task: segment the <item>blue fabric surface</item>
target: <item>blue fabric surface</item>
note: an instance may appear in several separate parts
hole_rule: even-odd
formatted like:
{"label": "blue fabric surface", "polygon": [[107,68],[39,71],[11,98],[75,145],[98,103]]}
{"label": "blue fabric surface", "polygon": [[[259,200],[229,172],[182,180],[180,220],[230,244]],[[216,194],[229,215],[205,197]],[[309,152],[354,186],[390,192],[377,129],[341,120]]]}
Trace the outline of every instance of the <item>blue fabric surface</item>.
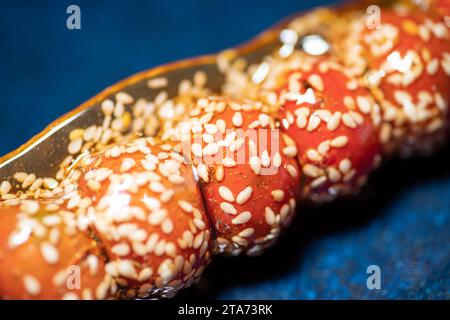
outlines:
{"label": "blue fabric surface", "polygon": [[[206,0],[184,1],[46,1],[13,1],[0,3],[0,155],[9,152],[43,129],[48,123],[92,96],[107,86],[131,74],[166,62],[221,50],[247,40],[287,15],[331,1],[305,1],[293,0],[271,1],[218,1]],[[280,242],[260,258],[219,258],[214,261],[199,285],[181,294],[179,298],[260,299],[341,299],[352,298],[375,299],[383,298],[450,299],[450,168],[450,150],[447,148],[431,158],[389,164],[372,178],[368,188],[356,199],[319,208],[302,208],[294,224]],[[66,30],[66,9],[69,4],[79,4],[82,15],[82,29],[77,31]],[[368,265],[378,265],[381,270],[381,290],[369,290],[366,285]]]}

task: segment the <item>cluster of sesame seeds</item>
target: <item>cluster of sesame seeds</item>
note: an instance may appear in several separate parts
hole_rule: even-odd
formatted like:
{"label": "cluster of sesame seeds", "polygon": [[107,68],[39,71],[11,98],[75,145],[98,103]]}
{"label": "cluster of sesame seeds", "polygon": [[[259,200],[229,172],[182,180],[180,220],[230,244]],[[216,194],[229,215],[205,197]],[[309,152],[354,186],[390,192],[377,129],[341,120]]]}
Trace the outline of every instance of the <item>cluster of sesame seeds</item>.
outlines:
{"label": "cluster of sesame seeds", "polygon": [[[199,70],[191,79],[181,80],[176,98],[169,98],[167,78],[155,78],[147,80],[147,87],[157,93],[152,101],[135,97],[123,91],[101,102],[103,122],[84,128],[77,128],[70,132],[67,147],[68,153],[55,177],[40,177],[34,173],[18,172],[11,179],[0,183],[1,205],[19,206],[18,224],[9,239],[9,247],[16,248],[32,236],[40,239],[39,252],[46,264],[55,265],[61,260],[58,245],[62,235],[95,229],[103,237],[102,241],[112,242],[103,280],[95,289],[85,288],[80,294],[72,292],[64,294],[63,299],[104,299],[121,289],[126,298],[145,298],[153,296],[170,296],[183,287],[191,285],[200,275],[204,267],[198,260],[209,258],[208,244],[212,236],[205,215],[188,200],[175,200],[177,188],[187,185],[179,166],[184,159],[169,146],[159,145],[162,151],[152,154],[153,140],[140,139],[123,144],[132,137],[129,133],[150,137],[160,133],[162,140],[183,141],[193,133],[201,133],[201,142],[190,145],[193,155],[200,158],[217,155],[223,147],[235,154],[246,145],[246,141],[234,133],[229,133],[219,140],[214,139],[217,133],[225,134],[228,127],[243,128],[247,111],[260,111],[259,117],[245,127],[252,128],[288,128],[293,126],[313,134],[325,128],[330,136],[304,152],[305,161],[299,170],[310,180],[306,188],[317,189],[329,184],[326,195],[332,198],[350,191],[348,183],[364,184],[367,175],[358,175],[358,164],[343,152],[352,143],[352,133],[367,124],[367,118],[379,132],[379,141],[384,145],[405,137],[412,142],[412,148],[432,145],[447,126],[448,96],[446,92],[422,90],[416,93],[408,90],[409,86],[425,75],[434,77],[442,73],[450,75],[450,52],[435,53],[425,47],[403,53],[394,50],[402,32],[416,36],[428,44],[435,38],[449,41],[448,25],[427,18],[420,24],[405,18],[400,25],[382,24],[381,28],[365,35],[363,40],[375,58],[390,53],[382,65],[365,73],[363,79],[350,79],[345,86],[351,93],[341,98],[346,110],[334,111],[305,107],[304,104],[316,104],[325,90],[322,74],[341,67],[334,62],[320,64],[317,72],[307,76],[308,88],[301,88],[298,80],[302,72],[308,72],[318,60],[294,49],[300,31],[307,30],[318,23],[323,12],[294,20],[282,35],[283,45],[277,52],[252,65],[242,58],[231,59],[233,52],[228,51],[218,56],[217,66],[226,77],[222,92],[241,101],[225,101],[221,98],[208,98],[207,75]],[[270,231],[261,237],[259,228],[250,223],[261,213],[239,208],[252,202],[252,197],[258,192],[256,184],[243,185],[237,192],[231,185],[219,184],[227,178],[228,170],[236,169],[240,165],[235,157],[226,156],[212,168],[204,163],[195,164],[194,172],[205,185],[218,181],[219,209],[231,218],[231,225],[240,229],[230,238],[219,236],[216,240],[216,251],[239,255],[245,246],[247,255],[258,254],[275,240],[281,229],[292,217],[297,202],[287,191],[277,187],[268,192],[271,199],[279,205],[279,209],[269,205],[263,208],[263,220]],[[284,163],[283,159],[300,157],[295,141],[283,134],[285,146],[279,153],[258,152],[252,140],[248,144],[251,155],[247,164],[254,175],[262,177],[262,170],[272,165],[287,171],[292,178],[299,179],[299,172],[295,165]],[[360,28],[355,27],[347,39],[355,45],[346,53],[359,68],[355,73],[361,75],[367,63],[361,54]],[[21,280],[29,296],[38,296],[45,285],[32,274],[24,274]],[[177,235],[178,221],[172,218],[172,212],[165,207],[174,204],[183,213],[190,217],[187,229]],[[298,107],[278,123],[276,119],[278,108],[286,102],[294,102]],[[76,190],[79,179],[84,179],[88,190],[96,195],[104,193],[97,202]],[[91,254],[85,259],[89,269],[94,275],[99,269],[99,256]],[[288,76],[288,90],[279,95],[275,90],[286,73],[292,70],[301,70]],[[394,87],[391,101],[384,97],[379,84],[384,81]],[[329,153],[335,151],[343,154],[336,163],[326,166],[322,164]],[[362,82],[368,85],[374,98],[356,93]],[[151,193],[130,206],[130,200],[144,188]],[[117,168],[102,167],[104,160],[121,159]],[[229,124],[219,117],[229,107],[234,112]],[[156,258],[158,266],[141,263],[146,254]],[[54,275],[54,282],[61,285],[65,279],[63,272]],[[377,153],[373,158],[373,168],[381,162],[382,155]],[[96,168],[89,171],[73,170],[74,166]],[[92,157],[88,153],[102,151],[102,157]],[[56,199],[44,204],[36,199]],[[136,159],[135,153],[143,153],[143,159]],[[143,225],[155,228],[150,233]],[[317,201],[324,195],[314,195]],[[427,140],[420,138],[422,134],[427,135]],[[359,20],[354,26],[364,25]]]}
{"label": "cluster of sesame seeds", "polygon": [[[279,151],[271,152],[267,149],[258,149],[258,141],[251,138],[246,139],[240,135],[240,130],[252,129],[257,130],[265,128],[275,129],[276,125],[266,105],[253,101],[238,101],[227,99],[210,97],[198,100],[186,119],[178,123],[176,128],[166,137],[175,140],[188,141],[196,173],[201,181],[203,190],[207,193],[216,190],[218,198],[217,206],[209,207],[208,213],[216,220],[222,214],[226,216],[231,228],[237,230],[229,236],[225,237],[219,234],[216,243],[215,251],[234,255],[243,252],[250,254],[255,254],[259,253],[276,239],[282,223],[289,220],[287,216],[293,212],[287,203],[295,203],[295,199],[285,196],[286,190],[275,189],[272,197],[269,186],[269,200],[279,204],[282,213],[274,213],[274,222],[269,225],[260,227],[256,225],[260,215],[264,215],[264,209],[251,208],[251,199],[255,194],[255,184],[244,185],[238,190],[235,186],[224,183],[228,177],[241,170],[249,171],[256,178],[261,177],[262,181],[266,180],[263,170],[273,166],[276,174],[280,170],[286,170],[291,180],[298,181],[298,170],[293,164],[285,163],[283,159],[295,159],[298,151],[294,141],[286,135],[281,135],[283,147]],[[220,155],[226,156],[218,157],[218,161],[211,163],[204,161],[205,157]],[[239,162],[239,151],[246,151],[246,161]],[[210,197],[206,196],[206,203]]]}
{"label": "cluster of sesame seeds", "polygon": [[[380,140],[388,152],[397,152],[404,156],[410,156],[416,153],[429,153],[441,145],[446,136],[445,132],[448,125],[447,115],[448,101],[448,82],[447,78],[450,74],[448,68],[448,42],[450,35],[448,28],[443,21],[430,18],[422,13],[416,15],[407,8],[395,7],[386,13],[387,17],[380,30],[373,30],[369,32],[362,28],[358,31],[354,42],[360,41],[367,49],[366,55],[373,56],[366,63],[370,69],[367,73],[367,81],[370,88],[382,107],[382,128],[380,132]],[[385,37],[391,40],[383,42]],[[377,45],[377,40],[382,45]]]}
{"label": "cluster of sesame seeds", "polygon": [[[200,210],[187,200],[178,200],[177,205],[188,216],[180,216],[176,219],[189,220],[189,230],[185,230],[180,238],[175,238],[175,224],[183,224],[184,222],[172,220],[176,213],[170,206],[180,187],[186,188],[185,179],[180,169],[184,159],[172,151],[170,145],[159,145],[159,152],[153,152],[153,140],[137,139],[130,143],[107,149],[104,154],[105,159],[95,169],[91,169],[84,174],[87,187],[97,193],[99,188],[90,188],[90,181],[108,181],[108,186],[94,210],[96,215],[93,225],[105,241],[115,243],[111,247],[111,252],[114,257],[107,265],[106,271],[120,286],[129,288],[127,295],[142,298],[154,295],[162,290],[167,294],[195,280],[200,273],[201,261],[208,261],[210,235],[204,215]],[[147,256],[165,257],[159,266],[155,265],[151,268],[142,266],[142,259]],[[119,168],[106,168],[101,166],[108,158],[122,160]],[[136,198],[135,194],[141,194],[146,190],[151,191],[143,194],[139,204],[130,205],[131,198]],[[134,292],[131,288],[134,282],[140,283]],[[186,260],[186,253],[191,252],[190,259]],[[175,285],[173,281],[181,281],[179,285]],[[183,276],[180,280],[180,271]],[[149,228],[154,231],[148,232]]]}

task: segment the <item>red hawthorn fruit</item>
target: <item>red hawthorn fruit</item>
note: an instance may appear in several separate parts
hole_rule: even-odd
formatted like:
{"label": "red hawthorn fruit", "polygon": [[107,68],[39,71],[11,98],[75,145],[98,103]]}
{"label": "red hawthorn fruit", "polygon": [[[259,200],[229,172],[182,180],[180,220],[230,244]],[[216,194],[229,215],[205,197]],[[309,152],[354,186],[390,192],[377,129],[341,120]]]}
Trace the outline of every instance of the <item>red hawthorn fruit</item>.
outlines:
{"label": "red hawthorn fruit", "polygon": [[5,299],[40,299],[44,300],[67,299],[103,299],[114,296],[116,289],[111,284],[111,279],[104,271],[105,261],[97,244],[86,232],[80,232],[77,228],[76,218],[73,212],[66,210],[55,202],[45,202],[34,200],[22,200],[19,204],[10,206],[4,205],[0,207],[0,298]]}
{"label": "red hawthorn fruit", "polygon": [[356,193],[366,180],[373,167],[379,163],[381,150],[378,135],[378,129],[380,121],[380,112],[379,107],[374,101],[369,91],[361,85],[359,80],[347,75],[344,68],[340,64],[327,57],[322,58],[301,70],[292,71],[287,74],[283,86],[278,91],[281,107],[280,111],[281,129],[294,140],[298,149],[298,159],[302,168],[306,181],[304,188],[304,197],[314,202],[329,201],[340,195]]}
{"label": "red hawthorn fruit", "polygon": [[169,144],[156,146],[152,138],[135,140],[131,142],[109,147],[99,155],[86,159],[77,170],[82,171],[78,193],[74,197],[92,199],[92,204],[86,209],[78,207],[77,210],[91,223],[93,231],[104,246],[109,260],[105,269],[115,280],[119,286],[127,289],[126,294],[127,298],[170,297],[183,288],[189,286],[198,279],[209,261],[212,236],[208,218],[204,209],[202,196],[191,168],[178,153],[174,152]]}
{"label": "red hawthorn fruit", "polygon": [[295,212],[295,206],[300,190],[300,173],[295,158],[297,151],[295,144],[290,138],[279,131],[265,106],[259,102],[249,101],[241,102],[215,97],[206,99],[200,99],[190,112],[188,119],[178,124],[175,131],[175,139],[181,141],[192,157],[194,165],[199,176],[207,210],[215,229],[216,238],[215,251],[235,255],[242,253],[255,255],[274,242],[283,227],[288,225]]}

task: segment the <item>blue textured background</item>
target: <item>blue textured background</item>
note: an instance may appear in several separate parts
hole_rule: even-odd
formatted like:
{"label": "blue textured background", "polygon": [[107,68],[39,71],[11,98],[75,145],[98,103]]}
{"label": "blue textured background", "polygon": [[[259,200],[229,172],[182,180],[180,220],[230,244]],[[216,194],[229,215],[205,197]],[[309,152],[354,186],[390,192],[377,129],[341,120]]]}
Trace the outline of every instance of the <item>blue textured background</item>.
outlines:
{"label": "blue textured background", "polygon": [[[10,1],[0,3],[0,155],[9,152],[43,129],[48,123],[92,96],[107,86],[135,72],[174,60],[217,51],[241,43],[288,15],[329,1],[280,0],[276,1],[219,1],[207,0],[185,1],[48,1]],[[331,299],[361,298],[366,299],[392,298],[433,299],[450,299],[450,151],[448,147],[432,158],[390,163],[373,177],[368,188],[357,199],[320,208],[302,208],[295,223],[277,245],[260,258],[220,258],[215,260],[198,286],[181,294],[179,298],[308,299],[322,298]],[[70,31],[65,28],[66,8],[70,4],[80,5],[82,13],[82,31]],[[369,291],[366,286],[366,268],[373,264],[380,265],[382,276],[382,290]]]}

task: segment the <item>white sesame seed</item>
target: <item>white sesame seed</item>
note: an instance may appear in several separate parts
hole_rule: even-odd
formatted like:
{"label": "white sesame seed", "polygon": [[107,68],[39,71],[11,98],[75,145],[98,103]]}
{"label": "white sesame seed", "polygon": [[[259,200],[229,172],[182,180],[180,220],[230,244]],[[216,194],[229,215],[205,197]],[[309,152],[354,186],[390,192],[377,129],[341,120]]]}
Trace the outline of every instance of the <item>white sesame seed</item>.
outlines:
{"label": "white sesame seed", "polygon": [[124,243],[114,245],[111,249],[111,252],[116,255],[122,257],[128,255],[130,252],[130,248],[128,244]]}
{"label": "white sesame seed", "polygon": [[50,243],[54,245],[58,244],[59,238],[59,230],[56,228],[52,228],[49,233],[48,235],[48,239],[50,242]]}
{"label": "white sesame seed", "polygon": [[318,128],[321,122],[321,121],[320,117],[316,115],[312,115],[309,119],[309,122],[307,127],[307,131],[310,132],[311,132]]}
{"label": "white sesame seed", "polygon": [[354,109],[355,107],[355,102],[353,98],[353,97],[346,95],[343,99],[343,103],[346,108],[347,106],[347,109]]}
{"label": "white sesame seed", "polygon": [[329,119],[329,120],[327,124],[327,128],[329,131],[333,131],[337,129],[340,123],[341,118],[342,114],[341,112],[335,112]]}
{"label": "white sesame seed", "polygon": [[22,211],[31,215],[36,214],[39,210],[40,207],[38,202],[37,201],[29,200],[24,200],[21,205],[20,208]]}
{"label": "white sesame seed", "polygon": [[194,237],[191,231],[187,230],[183,232],[183,238],[186,243],[188,247],[192,247],[193,243]]}
{"label": "white sesame seed", "polygon": [[306,153],[306,157],[311,161],[316,162],[320,162],[322,158],[322,156],[314,149],[308,149]]}
{"label": "white sesame seed", "polygon": [[89,271],[92,274],[90,275],[95,275],[97,272],[99,264],[99,260],[98,257],[92,254],[91,254],[87,257],[86,261],[88,265]]}
{"label": "white sesame seed", "polygon": [[173,231],[174,227],[172,220],[168,218],[164,219],[161,225],[161,229],[165,234],[169,234]]}
{"label": "white sesame seed", "polygon": [[354,177],[356,173],[356,170],[355,169],[351,169],[347,174],[346,173],[343,179],[344,182],[348,182],[352,180]]}
{"label": "white sesame seed", "polygon": [[109,286],[109,285],[107,282],[103,281],[98,286],[95,291],[95,295],[96,299],[100,300],[104,300],[106,297],[108,292]]}
{"label": "white sesame seed", "polygon": [[252,216],[250,212],[248,211],[244,211],[238,215],[232,220],[232,224],[237,225],[246,223],[250,220]]}
{"label": "white sesame seed", "polygon": [[220,205],[221,210],[226,213],[232,215],[238,214],[236,209],[231,203],[227,202],[221,202]]}
{"label": "white sesame seed", "polygon": [[155,210],[148,215],[148,222],[152,225],[157,225],[161,224],[164,219],[165,219],[167,215],[167,211],[165,210]]}
{"label": "white sesame seed", "polygon": [[260,160],[261,158],[261,165],[264,167],[269,167],[271,162],[271,160],[269,154],[267,150],[264,150],[261,155]]}
{"label": "white sesame seed", "polygon": [[195,225],[198,229],[203,230],[206,228],[206,224],[203,222],[204,221],[198,218],[195,218],[193,221]]}
{"label": "white sesame seed", "polygon": [[365,114],[369,114],[370,113],[372,109],[372,105],[369,99],[369,98],[361,96],[357,96],[356,100],[358,107],[361,112]]}
{"label": "white sesame seed", "polygon": [[153,269],[151,267],[147,267],[143,269],[139,272],[138,279],[137,279],[139,282],[143,282],[147,280],[151,277],[153,273]]}
{"label": "white sesame seed", "polygon": [[289,146],[284,148],[283,149],[283,154],[287,156],[287,157],[291,157],[291,158],[296,156],[297,154],[297,150],[296,146]]}
{"label": "white sesame seed", "polygon": [[196,72],[195,73],[193,77],[193,81],[196,86],[201,88],[205,86],[207,80],[207,76],[205,72],[200,70]]}
{"label": "white sesame seed", "polygon": [[343,135],[342,135],[335,138],[330,142],[330,146],[336,148],[342,148],[346,146],[348,142],[348,137]]}
{"label": "white sesame seed", "polygon": [[96,181],[101,182],[105,180],[110,177],[113,172],[112,170],[104,168],[99,168],[101,169],[96,170],[94,176],[95,174],[94,178]]}
{"label": "white sesame seed", "polygon": [[307,116],[303,113],[299,113],[296,118],[296,121],[295,121],[298,128],[303,129],[305,128],[308,122]]}
{"label": "white sesame seed", "polygon": [[325,176],[321,176],[315,179],[311,182],[311,188],[317,188],[321,186],[327,181],[327,177]]}
{"label": "white sesame seed", "polygon": [[245,239],[238,236],[233,236],[232,239],[233,242],[239,245],[246,246],[248,243],[249,242]]}
{"label": "white sesame seed", "polygon": [[222,165],[226,167],[232,167],[236,166],[236,161],[231,158],[224,158],[222,161]]}
{"label": "white sesame seed", "polygon": [[92,289],[88,288],[84,288],[82,291],[81,298],[82,296],[82,300],[93,300],[94,298],[93,294]]}
{"label": "white sesame seed", "polygon": [[291,177],[296,178],[298,177],[298,172],[296,168],[292,165],[288,165],[286,168]]}
{"label": "white sesame seed", "polygon": [[280,167],[282,163],[282,159],[280,153],[278,152],[276,152],[273,158],[272,163],[273,164],[275,168],[279,168]]}
{"label": "white sesame seed", "polygon": [[316,90],[323,91],[324,89],[324,87],[323,82],[320,76],[316,74],[313,74],[308,77],[309,84],[310,83]]}
{"label": "white sesame seed", "polygon": [[322,120],[326,122],[328,122],[330,117],[332,116],[331,112],[325,109],[317,109],[319,110],[314,111],[313,116],[316,115]]}
{"label": "white sesame seed", "polygon": [[59,258],[59,253],[58,251],[52,244],[44,242],[45,243],[42,243],[40,247],[42,256],[45,261],[50,264],[55,264],[58,262]]}
{"label": "white sesame seed", "polygon": [[134,267],[132,262],[128,260],[122,260],[117,263],[117,266],[119,274],[125,277],[132,279],[136,279],[137,277],[137,273]]}
{"label": "white sesame seed", "polygon": [[[169,154],[166,152],[159,152],[157,156],[157,159],[162,160],[168,159],[169,158]],[[166,164],[168,163],[166,162],[165,162]]]}
{"label": "white sesame seed", "polygon": [[269,125],[270,121],[271,118],[266,114],[261,114],[258,116],[258,120],[259,120],[262,127],[265,127]]}
{"label": "white sesame seed", "polygon": [[109,154],[110,157],[115,158],[119,157],[122,153],[122,149],[118,146],[116,146],[112,147],[109,151],[110,151]]}
{"label": "white sesame seed", "polygon": [[346,114],[343,114],[342,118],[343,124],[352,129],[357,127],[355,126],[357,126],[354,119],[349,113],[344,113]]}
{"label": "white sesame seed", "polygon": [[25,179],[22,184],[22,188],[27,188],[33,184],[36,179],[36,178],[35,174],[29,174]]}
{"label": "white sesame seed", "polygon": [[356,79],[351,79],[353,80],[348,81],[346,85],[346,88],[350,90],[356,90],[358,87],[358,81],[357,83]]}
{"label": "white sesame seed", "polygon": [[350,112],[349,110],[349,113],[356,123],[358,125],[360,125],[364,123],[364,119],[362,115],[359,113],[351,110]]}
{"label": "white sesame seed", "polygon": [[[145,229],[139,228],[141,229],[134,230],[129,233],[128,236],[129,239],[134,242],[143,242],[147,238],[148,234]],[[136,206],[135,208],[137,208]]]}
{"label": "white sesame seed", "polygon": [[13,177],[14,177],[14,179],[21,183],[23,183],[26,178],[27,178],[28,174],[29,173],[23,172],[19,172],[15,173]]}
{"label": "white sesame seed", "polygon": [[213,135],[217,133],[218,132],[218,128],[217,125],[209,123],[205,123],[207,124],[204,124],[204,127],[207,133]]}
{"label": "white sesame seed", "polygon": [[196,249],[200,248],[201,244],[202,245],[204,238],[204,236],[205,232],[204,231],[200,232],[197,236],[195,236],[193,243],[193,248]]}
{"label": "white sesame seed", "polygon": [[226,130],[226,123],[223,119],[219,119],[216,121],[216,125],[221,133],[224,134]]}
{"label": "white sesame seed", "polygon": [[199,176],[201,179],[202,180],[207,183],[208,181],[209,183],[209,176],[208,169],[206,165],[201,163],[195,168],[197,168],[197,172]]}
{"label": "white sesame seed", "polygon": [[68,152],[71,154],[76,154],[80,152],[83,142],[84,141],[80,138],[75,140],[74,140],[69,143],[68,148]]}
{"label": "white sesame seed", "polygon": [[350,171],[352,165],[350,160],[348,159],[343,159],[339,164],[339,169],[342,173],[346,173]]}
{"label": "white sesame seed", "polygon": [[161,193],[165,191],[164,185],[161,183],[156,181],[152,181],[149,186],[150,190],[156,193]]}
{"label": "white sesame seed", "polygon": [[243,122],[243,120],[241,112],[235,112],[235,113],[232,118],[232,122],[235,127],[239,127],[242,126]]}
{"label": "white sesame seed", "polygon": [[112,113],[114,108],[114,104],[112,100],[108,99],[107,99],[103,101],[101,105],[101,108],[103,112],[106,116],[110,116]]}
{"label": "white sesame seed", "polygon": [[270,207],[266,207],[265,210],[265,220],[268,225],[274,225],[276,222],[276,217],[274,212]]}
{"label": "white sesame seed", "polygon": [[42,178],[37,178],[31,185],[29,188],[30,191],[35,191],[42,186],[43,180]]}
{"label": "white sesame seed", "polygon": [[90,179],[89,181],[88,179],[87,185],[90,190],[94,192],[96,192],[100,190],[101,186],[100,182],[96,181],[97,180]]}
{"label": "white sesame seed", "polygon": [[67,207],[69,210],[79,206],[79,205],[81,201],[81,197],[77,194],[73,196],[72,196],[68,202],[67,205]]}
{"label": "white sesame seed", "polygon": [[238,236],[243,238],[247,238],[253,235],[255,230],[254,229],[254,228],[249,227],[251,228],[247,228],[241,231],[238,235]]}
{"label": "white sesame seed", "polygon": [[436,23],[434,23],[432,28],[430,28],[434,35],[438,38],[443,39],[448,38],[448,30],[445,24],[440,22]]}
{"label": "white sesame seed", "polygon": [[392,128],[390,124],[388,123],[383,123],[383,124],[381,127],[379,135],[380,136],[380,140],[384,145],[384,143],[388,143],[390,139],[392,131]]}
{"label": "white sesame seed", "polygon": [[55,189],[58,185],[58,181],[52,178],[44,178],[43,181],[43,185],[48,189]]}
{"label": "white sesame seed", "polygon": [[203,153],[203,150],[201,145],[197,143],[193,143],[191,147],[192,153],[193,151],[194,156],[198,157],[202,157]]}
{"label": "white sesame seed", "polygon": [[214,136],[210,134],[206,133],[203,133],[202,136],[203,142],[205,142],[207,144],[213,143],[215,140]]}
{"label": "white sesame seed", "polygon": [[340,181],[342,177],[341,174],[337,169],[333,167],[329,167],[327,170],[329,179],[333,183],[339,182]]}
{"label": "white sesame seed", "polygon": [[154,104],[160,106],[158,105],[162,105],[167,99],[168,95],[166,91],[160,91],[157,95],[154,100]]}
{"label": "white sesame seed", "polygon": [[35,296],[38,295],[41,291],[41,285],[37,278],[34,277],[34,276],[26,274],[27,275],[24,275],[22,279],[24,284],[25,289],[29,295]]}
{"label": "white sesame seed", "polygon": [[230,145],[230,151],[233,152],[237,151],[244,145],[245,141],[245,139],[244,138],[240,138],[236,140]]}
{"label": "white sesame seed", "polygon": [[450,76],[450,56],[446,58],[443,58],[441,61],[441,66],[447,76]]}
{"label": "white sesame seed", "polygon": [[330,149],[330,140],[324,140],[326,141],[322,141],[317,148],[317,150],[321,155],[325,155]]}
{"label": "white sesame seed", "polygon": [[284,198],[284,191],[280,189],[276,189],[271,192],[271,194],[274,199],[274,200],[278,201],[282,201]]}
{"label": "white sesame seed", "polygon": [[174,194],[174,191],[170,189],[171,190],[167,190],[162,193],[160,197],[161,202],[167,203],[168,202],[171,200]]}
{"label": "white sesame seed", "polygon": [[221,182],[223,180],[224,176],[224,170],[222,165],[218,165],[216,168],[215,175],[216,180],[219,182]]}
{"label": "white sesame seed", "polygon": [[169,175],[168,179],[172,184],[179,185],[183,183],[184,183],[184,177],[180,176],[181,175],[177,175],[171,174],[173,175]]}
{"label": "white sesame seed", "polygon": [[235,200],[235,198],[232,192],[228,187],[224,186],[221,186],[218,188],[219,194],[225,201],[232,202],[236,201]]}
{"label": "white sesame seed", "polygon": [[113,261],[109,262],[105,265],[105,272],[112,277],[117,277],[118,275],[117,264]]}
{"label": "white sesame seed", "polygon": [[50,214],[52,215],[47,215],[42,218],[42,221],[46,226],[51,227],[59,225],[61,222],[62,221],[60,216],[56,214]]}
{"label": "white sesame seed", "polygon": [[234,131],[230,133],[226,135],[226,136],[223,143],[224,146],[230,146],[232,142],[236,139],[237,134],[236,131]]}
{"label": "white sesame seed", "polygon": [[69,134],[69,139],[70,141],[78,139],[83,137],[84,131],[84,129],[79,128],[72,130]]}
{"label": "white sesame seed", "polygon": [[6,180],[4,181],[0,184],[0,195],[5,195],[9,193],[11,189],[11,184],[7,181]]}
{"label": "white sesame seed", "polygon": [[178,201],[178,205],[180,206],[182,210],[188,213],[191,213],[193,211],[193,207],[192,206],[189,202],[183,200],[179,200],[181,201]]}
{"label": "white sesame seed", "polygon": [[210,143],[204,148],[203,149],[203,154],[207,156],[212,156],[218,153],[219,151],[219,147],[216,143],[212,142],[214,143]]}
{"label": "white sesame seed", "polygon": [[134,102],[134,98],[129,94],[125,92],[121,91],[123,92],[118,92],[115,97],[117,99],[115,100],[124,104],[130,104]]}
{"label": "white sesame seed", "polygon": [[248,186],[242,190],[237,196],[236,199],[236,203],[240,205],[241,205],[248,201],[252,195],[253,189],[251,186]]}
{"label": "white sesame seed", "polygon": [[434,95],[435,100],[436,104],[436,105],[442,112],[446,113],[448,110],[448,105],[446,101],[443,97],[439,92],[436,92]]}
{"label": "white sesame seed", "polygon": [[94,125],[89,127],[84,131],[83,138],[85,141],[89,141],[93,140],[97,129],[97,126]]}
{"label": "white sesame seed", "polygon": [[256,175],[259,175],[261,172],[261,159],[257,156],[251,156],[249,160],[249,164],[251,168]]}
{"label": "white sesame seed", "polygon": [[147,81],[147,86],[151,89],[159,89],[167,86],[168,82],[167,78],[161,77],[157,77],[159,78],[154,78]]}
{"label": "white sesame seed", "polygon": [[303,173],[307,176],[312,178],[316,178],[322,174],[322,170],[315,166],[311,164],[305,164],[303,168]]}

